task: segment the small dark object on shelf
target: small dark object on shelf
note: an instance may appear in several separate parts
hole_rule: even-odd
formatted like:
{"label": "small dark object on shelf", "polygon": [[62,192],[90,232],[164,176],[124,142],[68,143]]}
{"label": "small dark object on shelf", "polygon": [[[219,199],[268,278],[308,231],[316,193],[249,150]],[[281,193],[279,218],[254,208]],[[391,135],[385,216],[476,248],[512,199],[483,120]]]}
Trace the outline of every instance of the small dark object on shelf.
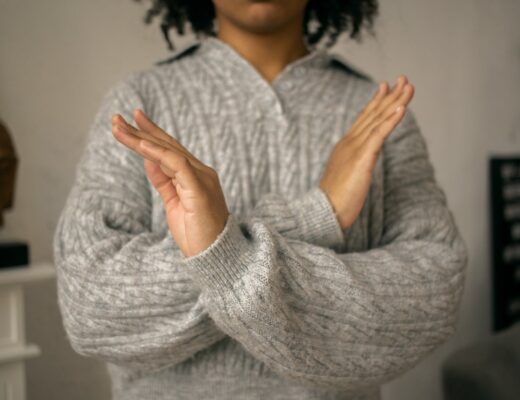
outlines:
{"label": "small dark object on shelf", "polygon": [[0,268],[21,267],[21,266],[26,267],[30,264],[29,255],[29,247],[26,242],[16,241],[2,241],[0,244]]}

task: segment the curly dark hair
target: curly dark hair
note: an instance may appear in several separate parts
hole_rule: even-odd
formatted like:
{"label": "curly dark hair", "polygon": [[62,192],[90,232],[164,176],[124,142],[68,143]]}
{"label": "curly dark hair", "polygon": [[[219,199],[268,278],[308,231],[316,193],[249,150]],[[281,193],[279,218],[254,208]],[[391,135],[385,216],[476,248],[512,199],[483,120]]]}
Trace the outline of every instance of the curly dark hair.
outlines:
{"label": "curly dark hair", "polygon": [[[335,44],[339,35],[345,31],[349,32],[349,37],[361,43],[361,29],[365,26],[368,33],[375,37],[373,22],[379,11],[378,0],[309,0],[305,10],[303,31],[308,45],[315,46],[323,37],[328,36],[329,40],[324,46],[329,47]],[[197,38],[201,35],[216,36],[214,21],[216,15],[212,0],[151,0],[151,5],[144,18],[145,24],[150,24],[155,17],[161,17],[160,28],[170,50],[174,50],[174,46],[169,36],[169,28],[175,28],[178,34],[184,35],[186,22],[190,22],[192,30]],[[317,21],[317,28],[313,33],[309,29],[309,24],[313,21]]]}

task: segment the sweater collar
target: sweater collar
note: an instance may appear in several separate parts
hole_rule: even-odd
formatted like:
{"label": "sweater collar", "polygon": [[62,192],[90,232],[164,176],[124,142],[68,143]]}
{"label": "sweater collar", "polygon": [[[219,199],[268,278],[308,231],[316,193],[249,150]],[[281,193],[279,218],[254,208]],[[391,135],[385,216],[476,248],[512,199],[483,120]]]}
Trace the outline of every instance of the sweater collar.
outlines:
{"label": "sweater collar", "polygon": [[[245,77],[254,78],[260,77],[260,75],[253,65],[232,47],[222,40],[214,36],[207,36],[199,42],[201,52],[210,56],[222,66],[226,68],[233,74],[245,74]],[[271,83],[272,86],[278,85],[278,81],[285,80],[285,76],[293,72],[301,75],[310,68],[325,68],[333,57],[326,49],[320,48],[309,49],[309,53],[287,64],[274,80]]]}
{"label": "sweater collar", "polygon": [[[233,48],[225,42],[215,36],[204,36],[203,39],[198,38],[193,42],[179,50],[169,57],[156,63],[157,65],[168,64],[185,55],[195,51],[208,54],[222,66],[226,68],[230,67],[235,70],[240,69],[244,72],[245,70],[249,70],[249,79],[252,69],[260,78],[260,75],[251,63],[243,57]],[[373,78],[357,67],[353,65],[340,54],[329,52],[328,48],[308,48],[310,53],[290,63],[283,69],[272,83],[274,84],[282,76],[294,69],[296,75],[303,76],[311,68],[326,68],[333,64],[338,65],[351,74],[366,80],[373,80]]]}
{"label": "sweater collar", "polygon": [[[201,47],[206,51],[217,57],[227,57],[244,62],[250,64],[240,53],[227,43],[215,36],[208,36],[200,41]],[[293,61],[286,65],[285,69],[291,69],[300,66],[306,66],[323,67],[329,62],[330,55],[326,49],[320,48],[313,48],[307,47],[309,53]]]}
{"label": "sweater collar", "polygon": [[[306,55],[287,64],[274,80],[270,84],[266,81],[269,86],[275,87],[279,86],[279,81],[291,80],[293,76],[304,78],[307,72],[311,70],[323,70],[329,68],[333,65],[338,66],[346,71],[350,74],[365,80],[373,80],[373,78],[365,72],[348,61],[340,54],[332,52],[327,48],[317,47],[312,48],[307,46],[309,51]],[[201,53],[205,53],[217,61],[220,65],[233,72],[238,77],[243,77],[251,79],[258,79],[259,77],[264,80],[254,66],[231,46],[215,36],[205,36],[201,39],[198,39],[195,44]]]}
{"label": "sweater collar", "polygon": [[218,75],[226,81],[241,86],[241,90],[247,90],[251,99],[255,98],[262,102],[267,102],[281,106],[283,97],[294,95],[298,96],[298,92],[301,82],[316,79],[329,70],[334,69],[333,65],[339,66],[349,71],[349,74],[358,75],[367,79],[371,79],[351,66],[341,55],[329,52],[327,48],[314,47],[309,49],[309,53],[287,64],[272,82],[268,82],[251,63],[227,43],[215,36],[203,36],[186,48],[180,51],[169,60],[169,62],[182,55],[195,51],[207,67],[206,73]]}

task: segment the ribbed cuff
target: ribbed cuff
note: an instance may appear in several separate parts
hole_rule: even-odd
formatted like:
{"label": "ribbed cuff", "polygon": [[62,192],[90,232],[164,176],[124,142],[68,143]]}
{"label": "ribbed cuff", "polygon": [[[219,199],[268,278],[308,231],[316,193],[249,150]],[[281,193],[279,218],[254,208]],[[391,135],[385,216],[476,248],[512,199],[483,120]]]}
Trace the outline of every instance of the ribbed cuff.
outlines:
{"label": "ribbed cuff", "polygon": [[324,191],[318,186],[312,188],[302,196],[290,202],[289,206],[296,218],[300,228],[300,234],[303,240],[320,246],[334,248],[341,248],[344,243],[344,236],[343,231],[328,197]]}
{"label": "ribbed cuff", "polygon": [[229,287],[242,276],[248,266],[247,259],[247,253],[250,249],[250,244],[241,229],[238,220],[233,214],[229,214],[224,228],[213,242],[208,247],[198,254],[188,257],[181,258],[179,265],[193,272],[194,279],[203,287],[209,287],[217,290],[222,287]]}

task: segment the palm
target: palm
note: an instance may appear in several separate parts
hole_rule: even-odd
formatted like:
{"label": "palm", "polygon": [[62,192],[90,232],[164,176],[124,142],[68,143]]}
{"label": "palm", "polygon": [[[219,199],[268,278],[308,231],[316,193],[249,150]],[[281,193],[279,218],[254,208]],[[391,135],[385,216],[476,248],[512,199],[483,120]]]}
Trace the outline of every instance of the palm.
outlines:
{"label": "palm", "polygon": [[[359,214],[366,200],[369,191],[372,178],[372,174],[377,158],[379,152],[366,152],[361,156],[359,156],[359,150],[354,144],[352,138],[347,135],[335,146],[332,152],[320,185],[325,188],[330,186],[342,188],[341,197],[349,199],[348,207],[339,209],[342,211],[338,215],[338,219],[343,230],[352,224]],[[335,193],[329,194],[334,205],[340,203],[335,197]]]}
{"label": "palm", "polygon": [[[170,231],[173,237],[180,248],[186,248],[185,217],[186,212],[175,190],[172,190],[172,196],[169,198],[165,207],[167,223]],[[169,184],[174,187],[172,179],[162,171],[159,165],[144,158],[144,165],[146,173],[152,184],[156,188],[161,185],[165,185]]]}

